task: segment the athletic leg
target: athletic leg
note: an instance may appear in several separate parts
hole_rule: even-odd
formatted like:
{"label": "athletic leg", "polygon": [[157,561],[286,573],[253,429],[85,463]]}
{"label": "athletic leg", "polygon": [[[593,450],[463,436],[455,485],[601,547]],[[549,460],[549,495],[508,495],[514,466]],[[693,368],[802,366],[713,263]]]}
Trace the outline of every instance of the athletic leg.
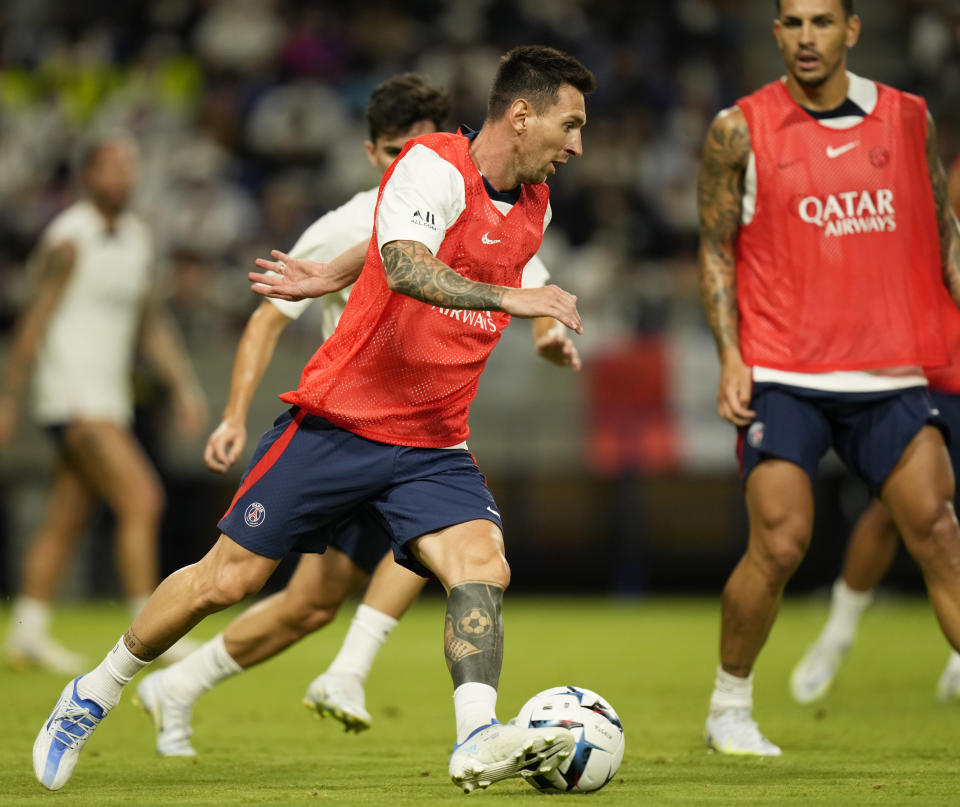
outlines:
{"label": "athletic leg", "polygon": [[35,664],[61,674],[75,674],[83,668],[86,660],[53,641],[49,634],[49,626],[52,614],[52,602],[71,555],[92,511],[93,499],[88,488],[72,468],[61,458],[56,467],[44,520],[27,547],[20,593],[14,600],[6,649],[7,660],[12,666],[23,667]]}
{"label": "athletic leg", "polygon": [[183,568],[166,578],[151,596],[131,626],[98,667],[68,684],[34,743],[34,771],[39,781],[50,789],[60,789],[69,778],[82,748],[89,736],[106,714],[118,703],[124,687],[137,673],[208,615],[234,604],[249,594],[259,590],[280,562],[251,552],[222,534],[216,544],[199,562]]}
{"label": "athletic leg", "polygon": [[132,611],[137,611],[156,586],[158,575],[158,552],[159,530],[164,504],[164,493],[156,472],[140,445],[129,431],[109,422],[85,421],[71,424],[65,432],[65,449],[70,462],[91,489],[101,496],[113,512],[116,521],[115,544],[116,565]]}
{"label": "athletic leg", "polygon": [[370,726],[371,718],[365,707],[364,686],[375,657],[400,618],[416,598],[426,583],[426,579],[399,565],[394,561],[392,552],[388,552],[379,562],[337,655],[326,671],[312,681],[304,696],[304,704],[316,710],[320,716],[330,715],[343,722],[348,730],[362,731]]}
{"label": "athletic leg", "polygon": [[815,702],[826,695],[842,662],[854,642],[861,615],[873,600],[873,592],[893,563],[899,538],[894,522],[887,509],[879,500],[874,499],[863,512],[852,530],[847,549],[842,575],[833,586],[828,619],[816,641],[809,647],[791,675],[790,688],[793,698],[800,703]]}
{"label": "athletic leg", "polygon": [[881,489],[881,497],[893,516],[906,547],[920,567],[939,623],[948,641],[955,650],[960,649],[960,530],[954,510],[954,476],[941,433],[936,427],[926,426],[911,441]]}
{"label": "athletic leg", "polygon": [[421,537],[412,542],[415,557],[436,575],[448,593],[444,637],[444,651],[454,686],[454,701],[457,725],[457,742],[449,764],[451,778],[466,792],[518,774],[530,776],[553,769],[573,751],[573,736],[564,729],[527,729],[497,723],[495,708],[503,651],[502,598],[510,578],[500,529],[490,521],[474,519]]}
{"label": "athletic leg", "polygon": [[175,664],[146,676],[137,687],[137,702],[154,719],[158,754],[165,756],[192,756],[195,752],[190,744],[192,707],[198,698],[215,685],[258,663],[276,655],[300,639],[328,624],[334,618],[342,601],[366,581],[367,575],[340,551],[330,547],[325,554],[304,554],[286,587],[248,608],[231,622],[224,631]]}
{"label": "athletic leg", "polygon": [[760,734],[752,720],[752,670],[778,612],[784,587],[804,557],[811,537],[813,517],[813,496],[809,476],[800,466],[783,460],[769,459],[757,465],[746,480],[746,499],[750,529],[747,550],[727,582],[722,595],[721,662],[711,700],[706,735],[708,746],[722,753],[766,755],[779,755],[780,751]]}

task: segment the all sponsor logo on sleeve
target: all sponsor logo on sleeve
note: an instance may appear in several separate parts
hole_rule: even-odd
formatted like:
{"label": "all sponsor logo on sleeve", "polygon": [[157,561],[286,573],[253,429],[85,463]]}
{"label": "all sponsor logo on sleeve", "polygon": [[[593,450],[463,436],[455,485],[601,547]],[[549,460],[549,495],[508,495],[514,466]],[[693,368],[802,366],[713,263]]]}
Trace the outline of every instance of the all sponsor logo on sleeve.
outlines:
{"label": "all sponsor logo on sleeve", "polygon": [[435,213],[425,210],[415,210],[412,215],[410,222],[422,226],[434,231],[439,231],[442,229],[437,223]]}

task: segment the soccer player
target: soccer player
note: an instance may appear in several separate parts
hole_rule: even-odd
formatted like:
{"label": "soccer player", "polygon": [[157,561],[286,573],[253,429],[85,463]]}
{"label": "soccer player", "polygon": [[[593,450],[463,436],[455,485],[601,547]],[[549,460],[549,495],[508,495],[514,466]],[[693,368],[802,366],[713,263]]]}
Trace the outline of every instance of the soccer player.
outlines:
{"label": "soccer player", "polygon": [[[309,685],[303,702],[322,715],[330,714],[356,732],[369,727],[372,720],[365,707],[364,682],[378,650],[427,580],[394,562],[382,530],[374,529],[373,534],[346,544],[332,544],[324,554],[304,554],[286,587],[238,616],[228,627],[191,656],[165,670],[149,674],[137,687],[138,700],[154,718],[159,755],[188,756],[195,753],[189,741],[191,710],[196,699],[210,687],[274,655],[301,638],[331,622],[346,596],[370,579],[370,583],[341,648],[330,667]],[[267,298],[252,315],[238,347],[229,399],[221,422],[208,441],[204,457],[209,468],[222,472],[231,466],[244,448],[248,407],[282,330],[307,307],[309,299],[294,303]],[[390,78],[374,90],[367,111],[370,138],[366,143],[368,158],[382,176],[409,138],[441,130],[449,109],[445,92],[411,73]],[[378,191],[377,187],[360,193],[342,207],[323,216],[304,233],[290,253],[297,258],[328,261],[350,246],[369,238]],[[555,319],[533,319],[535,343],[543,358],[579,369],[579,358],[575,348]],[[329,337],[343,311],[349,289],[323,297],[323,337]],[[524,270],[523,285],[544,285],[547,271],[535,256]]]}
{"label": "soccer player", "polygon": [[846,72],[846,53],[858,40],[861,24],[850,0],[779,0],[773,30],[787,67],[787,74],[718,114],[705,140],[699,185],[702,296],[720,356],[718,414],[739,427],[738,447],[750,527],[747,548],[723,590],[720,662],[706,724],[707,745],[720,753],[777,756],[782,751],[762,735],[752,717],[752,668],[774,621],[785,584],[802,559],[810,539],[813,517],[812,480],[819,459],[831,445],[888,509],[908,549],[919,564],[941,626],[952,646],[960,648],[960,533],[952,506],[954,484],[939,417],[929,400],[922,367],[948,363],[938,310],[941,283],[960,301],[960,245],[932,124],[922,99]]}
{"label": "soccer player", "polygon": [[[841,575],[833,585],[828,619],[820,634],[795,667],[790,678],[790,691],[795,701],[805,704],[820,700],[827,694],[840,667],[855,639],[861,616],[874,599],[874,591],[893,564],[898,542],[898,532],[890,514],[879,500],[873,499],[861,515],[851,531]],[[926,373],[934,406],[949,426],[950,435],[947,444],[955,480],[960,466],[960,316],[950,296],[944,292],[941,312],[951,363],[948,367],[928,369]],[[940,702],[947,702],[960,694],[960,654],[952,651],[937,683],[936,694]],[[955,214],[960,206],[960,160],[955,160],[948,177],[949,200]],[[958,509],[960,497],[954,492],[954,512]]]}
{"label": "soccer player", "polygon": [[[454,686],[457,743],[450,759],[450,777],[467,792],[508,777],[552,770],[573,750],[573,734],[562,728],[532,729],[496,721],[496,692],[502,660],[502,597],[509,580],[498,509],[465,445],[468,410],[486,359],[511,317],[551,316],[579,333],[582,328],[574,297],[554,286],[520,289],[522,269],[538,249],[549,217],[547,177],[581,151],[581,127],[585,124],[584,94],[594,89],[593,75],[574,58],[548,47],[517,47],[503,58],[493,83],[484,127],[473,138],[438,133],[411,140],[381,182],[372,239],[338,328],[306,365],[298,389],[281,397],[292,406],[261,440],[234,500],[220,524],[221,538],[204,558],[163,581],[129,629],[96,669],[68,683],[34,743],[34,772],[50,790],[64,786],[89,735],[119,700],[124,684],[200,619],[260,589],[287,551],[322,551],[334,532],[380,528],[386,531],[398,561],[417,572],[435,574],[448,593],[444,649]],[[360,261],[316,265],[277,253],[283,262],[258,261],[281,276],[251,273],[261,292],[291,299],[330,292],[329,274],[358,272]]]}
{"label": "soccer player", "polygon": [[137,178],[138,152],[136,144],[127,134],[113,130],[92,136],[81,145],[78,166],[84,196],[57,216],[44,231],[34,258],[35,288],[19,319],[0,391],[0,447],[14,437],[30,375],[33,370],[33,416],[55,439],[59,452],[44,522],[28,544],[20,593],[14,600],[5,654],[13,666],[37,665],[64,674],[76,674],[86,662],[50,638],[51,604],[71,553],[99,498],[109,506],[115,518],[115,559],[131,613],[135,617],[158,582],[158,536],[164,497],[157,474],[131,430],[133,412],[132,363],[139,336],[143,351],[172,391],[177,425],[188,435],[204,427],[205,400],[178,333],[154,290],[154,251],[148,226],[126,207]]}

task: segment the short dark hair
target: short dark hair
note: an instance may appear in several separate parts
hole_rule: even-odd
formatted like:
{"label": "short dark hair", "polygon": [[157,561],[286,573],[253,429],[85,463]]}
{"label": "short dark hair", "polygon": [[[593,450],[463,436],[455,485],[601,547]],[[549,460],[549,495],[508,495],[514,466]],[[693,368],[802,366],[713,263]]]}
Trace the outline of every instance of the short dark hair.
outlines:
{"label": "short dark hair", "polygon": [[584,94],[592,92],[597,85],[593,73],[571,55],[550,47],[542,46],[521,46],[511,50],[502,57],[488,100],[487,120],[499,119],[517,98],[523,97],[530,101],[536,111],[540,112],[558,101],[560,87],[568,84]]}
{"label": "short dark hair", "polygon": [[429,84],[420,74],[407,73],[394,76],[384,81],[375,88],[368,103],[367,112],[370,140],[375,143],[381,136],[393,136],[406,131],[419,121],[431,120],[439,131],[443,129],[450,114],[450,101],[444,88]]}
{"label": "short dark hair", "polygon": [[[840,0],[846,17],[849,17],[855,14],[854,5],[854,0]],[[779,15],[781,11],[781,0],[776,0],[776,6],[777,14]]]}

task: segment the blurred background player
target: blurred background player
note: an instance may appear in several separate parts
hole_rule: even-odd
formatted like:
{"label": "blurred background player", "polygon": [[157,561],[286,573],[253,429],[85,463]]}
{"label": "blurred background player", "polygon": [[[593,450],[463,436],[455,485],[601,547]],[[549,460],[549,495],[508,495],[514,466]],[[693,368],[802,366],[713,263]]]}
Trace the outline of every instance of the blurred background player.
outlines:
{"label": "blurred background player", "polygon": [[[330,667],[310,684],[303,701],[321,715],[330,714],[356,732],[370,727],[371,718],[365,706],[364,684],[377,651],[427,581],[394,562],[379,530],[367,537],[369,547],[331,546],[324,554],[304,554],[286,587],[244,612],[227,629],[190,656],[170,668],[150,674],[137,686],[138,699],[154,718],[160,755],[192,755],[190,720],[193,702],[211,686],[271,656],[332,621],[344,599],[370,579],[370,583],[340,650]],[[230,395],[222,420],[208,441],[204,459],[211,470],[223,472],[239,458],[246,441],[246,421],[250,403],[282,331],[307,308],[312,299],[290,302],[267,298],[251,316],[237,349]],[[365,144],[367,156],[382,176],[410,138],[443,129],[450,110],[446,93],[415,74],[402,74],[385,81],[374,90],[367,111],[370,138]],[[309,227],[291,251],[293,257],[326,262],[361,242],[365,248],[372,227],[378,187],[362,192]],[[553,318],[533,319],[535,346],[544,359],[579,370],[580,360],[563,327]],[[344,310],[350,287],[323,297],[323,338],[329,337]],[[543,286],[548,276],[542,262],[535,257],[524,270],[524,286]]]}
{"label": "blurred background player", "polygon": [[45,519],[27,548],[19,596],[15,597],[5,649],[7,660],[15,666],[34,664],[62,673],[76,673],[84,661],[49,637],[51,604],[73,550],[99,499],[106,503],[115,518],[115,560],[131,614],[135,617],[158,581],[158,538],[165,497],[156,471],[132,432],[132,373],[136,344],[171,390],[176,422],[186,436],[204,427],[205,400],[177,330],[160,303],[155,285],[153,244],[148,226],[126,207],[137,180],[139,150],[127,134],[113,130],[87,139],[77,161],[84,197],[56,216],[43,234],[33,262],[36,279],[29,305],[21,314],[0,392],[0,447],[13,439],[31,368],[33,372],[33,415],[54,438],[59,451]]}
{"label": "blurred background player", "polygon": [[[70,777],[83,745],[135,674],[204,617],[258,590],[290,550],[324,551],[332,531],[386,529],[398,560],[421,573],[433,572],[448,592],[444,650],[453,683],[458,742],[448,764],[452,780],[467,792],[509,777],[551,771],[573,751],[573,736],[563,727],[533,728],[500,724],[494,717],[502,657],[501,602],[509,577],[496,503],[466,446],[467,416],[483,367],[511,317],[552,316],[581,333],[575,298],[556,287],[520,288],[523,269],[539,248],[549,217],[547,177],[581,151],[580,129],[585,124],[584,93],[594,89],[593,75],[574,58],[550,48],[516,48],[503,58],[491,91],[487,119],[474,138],[434,133],[411,142],[383,178],[367,257],[338,328],[305,367],[298,390],[282,397],[294,404],[262,439],[236,496],[220,524],[221,537],[202,560],[171,575],[159,586],[127,632],[95,670],[67,684],[32,748],[35,776],[47,789],[60,789]],[[259,262],[281,275],[250,274],[262,291],[292,299],[308,263],[280,253],[283,263]]]}
{"label": "blurred background player", "polygon": [[718,412],[740,428],[738,444],[750,529],[747,550],[724,587],[721,655],[704,736],[718,753],[776,756],[782,751],[762,735],[752,717],[752,669],[775,619],[784,587],[809,546],[813,517],[812,482],[820,457],[832,446],[889,509],[907,547],[920,566],[941,627],[954,648],[960,647],[960,530],[953,509],[954,486],[939,415],[929,401],[922,367],[948,363],[938,312],[943,283],[960,303],[957,222],[951,210],[932,123],[923,100],[846,72],[846,52],[858,39],[861,25],[850,0],[781,0],[773,29],[787,68],[786,79],[772,82],[716,116],[704,146],[700,184],[702,294],[721,360]]}
{"label": "blurred background player", "polygon": [[[790,692],[798,703],[814,702],[826,696],[843,661],[855,640],[861,616],[873,601],[876,588],[891,568],[895,558],[899,537],[890,513],[879,500],[873,499],[858,519],[850,534],[841,576],[832,586],[829,616],[820,634],[794,668],[790,681]],[[950,428],[950,435],[947,444],[955,479],[960,469],[960,315],[951,297],[945,293],[940,312],[952,362],[948,367],[926,369],[932,402]],[[936,694],[940,701],[945,702],[955,698],[960,690],[960,654],[952,651],[937,683]],[[948,176],[948,190],[951,207],[955,214],[960,208],[960,157],[952,163]],[[960,503],[960,495],[955,491],[954,512]]]}

